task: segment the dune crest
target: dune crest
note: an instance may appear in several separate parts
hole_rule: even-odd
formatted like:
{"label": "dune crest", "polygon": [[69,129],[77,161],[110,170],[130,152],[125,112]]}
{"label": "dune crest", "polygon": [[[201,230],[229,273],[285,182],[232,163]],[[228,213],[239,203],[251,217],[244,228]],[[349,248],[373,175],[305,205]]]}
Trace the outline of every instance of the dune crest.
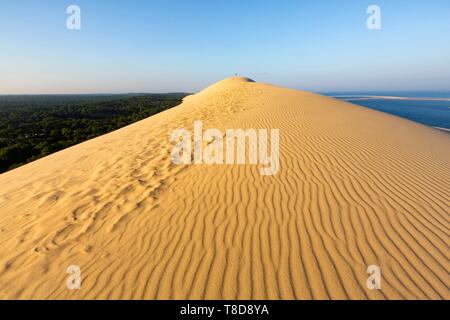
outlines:
{"label": "dune crest", "polygon": [[[449,299],[449,230],[450,136],[446,133],[392,116],[319,95],[257,83],[247,78],[233,77],[217,83],[194,95],[187,97],[181,105],[111,133],[80,144],[0,175],[0,298],[33,299],[281,299]],[[276,128],[280,130],[280,170],[276,176],[261,176],[256,165],[174,165],[171,161],[170,133],[179,127],[191,130],[195,120],[200,120],[209,128]],[[366,268],[371,265],[379,265],[382,273],[382,290],[368,290]],[[80,266],[82,281],[81,290],[67,290],[67,268],[72,265]]]}

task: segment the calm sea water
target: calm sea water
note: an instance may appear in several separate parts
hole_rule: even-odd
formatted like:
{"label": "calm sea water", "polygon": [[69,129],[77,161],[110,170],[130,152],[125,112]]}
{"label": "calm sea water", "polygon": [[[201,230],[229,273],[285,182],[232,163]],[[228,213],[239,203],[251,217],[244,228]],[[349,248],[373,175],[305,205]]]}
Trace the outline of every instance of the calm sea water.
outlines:
{"label": "calm sea water", "polygon": [[450,101],[416,100],[396,100],[382,99],[356,100],[365,96],[389,96],[413,98],[445,98],[450,99],[450,92],[335,92],[333,93],[326,93],[326,95],[335,97],[346,101],[373,109],[391,114],[421,123],[429,126],[450,129]]}

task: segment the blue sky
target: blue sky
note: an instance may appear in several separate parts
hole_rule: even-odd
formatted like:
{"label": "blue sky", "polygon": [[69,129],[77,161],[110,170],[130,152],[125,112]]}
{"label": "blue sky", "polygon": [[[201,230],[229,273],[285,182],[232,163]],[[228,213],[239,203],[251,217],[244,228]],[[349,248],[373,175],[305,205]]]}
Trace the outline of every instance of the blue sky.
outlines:
{"label": "blue sky", "polygon": [[[401,90],[450,90],[450,0],[344,0],[309,1],[253,0],[126,0],[74,0],[70,1],[58,0],[2,0],[0,6],[0,94],[19,93],[84,93],[196,91],[215,81],[236,74],[248,76],[258,81],[273,83],[289,87],[316,91]],[[81,7],[82,30],[70,32],[66,27],[66,8],[73,3]],[[382,29],[378,31],[367,30],[367,7],[372,4],[380,6],[382,13]]]}

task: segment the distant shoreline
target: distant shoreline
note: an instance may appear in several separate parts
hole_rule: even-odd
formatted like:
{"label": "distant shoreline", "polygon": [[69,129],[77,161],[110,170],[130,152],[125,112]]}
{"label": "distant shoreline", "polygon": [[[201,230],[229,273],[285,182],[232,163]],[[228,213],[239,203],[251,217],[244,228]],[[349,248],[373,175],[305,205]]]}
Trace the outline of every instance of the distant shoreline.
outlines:
{"label": "distant shoreline", "polygon": [[448,133],[450,133],[450,129],[445,128],[441,127],[432,127],[439,130],[444,131]]}
{"label": "distant shoreline", "polygon": [[339,98],[343,100],[353,101],[370,100],[374,100],[378,99],[385,100],[400,100],[419,101],[449,101],[450,103],[450,98],[421,98],[409,97],[387,96],[356,96],[356,94],[353,98],[351,95],[340,95],[336,96],[332,96],[335,98]]}
{"label": "distant shoreline", "polygon": [[345,101],[376,110],[394,115],[420,123],[448,133],[450,133],[450,92],[443,93],[439,93],[439,96],[435,96],[431,93],[427,94],[424,92],[414,94],[397,92],[397,94],[390,95],[386,92],[373,93],[367,92],[357,93],[359,92],[337,92],[329,96],[344,101]]}

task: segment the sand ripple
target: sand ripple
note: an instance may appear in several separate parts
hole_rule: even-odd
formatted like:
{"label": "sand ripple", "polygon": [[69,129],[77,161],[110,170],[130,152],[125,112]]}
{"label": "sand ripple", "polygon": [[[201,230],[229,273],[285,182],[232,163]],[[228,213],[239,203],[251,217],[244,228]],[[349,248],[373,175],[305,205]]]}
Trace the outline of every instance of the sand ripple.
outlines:
{"label": "sand ripple", "polygon": [[[245,79],[227,79],[186,100],[182,105],[127,127],[54,154],[0,176],[0,298],[115,299],[448,299],[449,271],[450,136],[445,133],[395,117],[322,96],[250,82]],[[171,163],[169,135],[173,129],[183,127],[192,130],[194,120],[202,120],[206,128],[280,128],[280,172],[275,176],[261,176],[256,165],[176,166]],[[367,265],[380,265],[382,272],[382,290],[371,291],[366,288]],[[67,267],[73,264],[79,265],[82,273],[82,290],[74,291],[66,289]]]}

